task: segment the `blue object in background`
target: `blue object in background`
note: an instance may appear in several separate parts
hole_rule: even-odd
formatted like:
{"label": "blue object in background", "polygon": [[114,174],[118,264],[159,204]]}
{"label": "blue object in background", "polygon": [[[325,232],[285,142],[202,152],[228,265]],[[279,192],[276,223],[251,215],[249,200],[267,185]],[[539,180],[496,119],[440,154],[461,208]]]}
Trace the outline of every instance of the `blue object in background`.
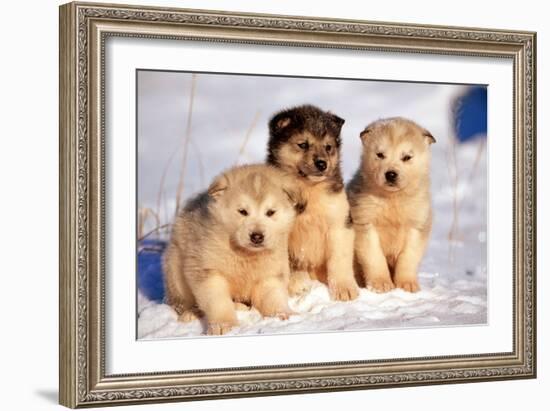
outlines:
{"label": "blue object in background", "polygon": [[158,302],[162,302],[165,294],[162,267],[162,255],[166,247],[166,241],[147,239],[139,242],[138,247],[137,267],[138,277],[138,289],[150,300]]}
{"label": "blue object in background", "polygon": [[483,86],[476,86],[468,89],[466,93],[456,99],[454,106],[454,125],[457,138],[460,142],[468,141],[478,136],[486,137],[487,133],[487,87]]}

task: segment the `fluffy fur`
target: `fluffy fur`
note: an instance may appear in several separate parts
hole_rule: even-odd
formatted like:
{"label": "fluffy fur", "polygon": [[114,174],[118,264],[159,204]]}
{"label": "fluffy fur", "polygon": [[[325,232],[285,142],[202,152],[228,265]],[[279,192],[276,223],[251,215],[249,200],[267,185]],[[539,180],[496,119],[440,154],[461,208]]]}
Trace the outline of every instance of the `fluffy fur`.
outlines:
{"label": "fluffy fur", "polygon": [[339,300],[352,300],[358,296],[358,288],[353,275],[353,254],[354,232],[350,224],[349,207],[341,174],[340,161],[340,133],[344,120],[336,115],[310,105],[304,105],[279,112],[271,120],[269,124],[270,135],[267,162],[294,176],[300,185],[306,204],[305,210],[297,217],[289,238],[289,253],[291,270],[289,292],[293,295],[303,292],[309,287],[310,279],[318,279],[328,285],[332,298]]}
{"label": "fluffy fur", "polygon": [[174,223],[171,239],[163,261],[167,301],[180,315],[180,320],[185,321],[204,314],[207,321],[209,334],[223,334],[238,323],[234,303],[243,303],[254,306],[265,316],[277,316],[285,320],[291,313],[288,304],[289,265],[288,260],[288,235],[295,219],[298,192],[292,187],[294,183],[276,168],[264,165],[253,165],[234,168],[216,178],[208,190],[189,201]]}
{"label": "fluffy fur", "polygon": [[430,188],[430,145],[436,141],[428,131],[411,121],[403,118],[391,118],[371,123],[360,135],[363,145],[361,165],[348,187],[353,222],[356,234],[355,243],[356,268],[367,287],[379,292],[385,292],[397,287],[412,292],[418,291],[417,270],[422,258],[430,235],[432,220]]}

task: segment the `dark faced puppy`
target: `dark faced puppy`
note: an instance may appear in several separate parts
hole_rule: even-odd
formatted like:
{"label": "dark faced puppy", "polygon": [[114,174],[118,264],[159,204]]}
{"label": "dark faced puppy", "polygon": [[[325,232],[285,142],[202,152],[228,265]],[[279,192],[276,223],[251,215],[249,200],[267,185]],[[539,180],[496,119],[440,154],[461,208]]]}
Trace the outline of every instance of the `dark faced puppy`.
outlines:
{"label": "dark faced puppy", "polygon": [[270,138],[268,145],[268,155],[267,162],[314,183],[328,180],[331,189],[335,192],[341,191],[343,184],[340,166],[340,149],[341,143],[340,132],[345,120],[334,114],[322,110],[312,105],[305,105],[280,112],[273,117],[269,124]]}
{"label": "dark faced puppy", "polygon": [[353,272],[353,252],[354,232],[349,222],[349,206],[344,188],[340,165],[340,154],[341,142],[340,133],[344,120],[336,115],[311,105],[305,105],[278,112],[269,123],[270,135],[267,162],[295,176],[296,180],[301,184],[306,203],[305,210],[297,217],[289,238],[289,254],[291,269],[289,292],[293,295],[300,293],[309,288],[311,279],[316,279],[328,285],[332,298],[339,300],[350,300],[357,297],[358,291]]}

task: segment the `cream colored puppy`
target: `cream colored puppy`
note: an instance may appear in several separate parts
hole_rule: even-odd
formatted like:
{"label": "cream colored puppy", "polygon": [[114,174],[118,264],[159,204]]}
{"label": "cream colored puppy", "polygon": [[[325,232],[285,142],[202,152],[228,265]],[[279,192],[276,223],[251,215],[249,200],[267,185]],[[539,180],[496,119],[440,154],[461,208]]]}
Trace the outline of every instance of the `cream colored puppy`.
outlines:
{"label": "cream colored puppy", "polygon": [[352,218],[356,234],[355,243],[356,269],[364,280],[367,287],[378,292],[385,292],[397,287],[412,292],[418,291],[417,270],[423,256],[430,235],[432,220],[430,186],[430,162],[431,154],[430,145],[436,141],[429,132],[412,121],[402,118],[392,118],[373,122],[360,135],[363,146],[361,165],[348,187]]}
{"label": "cream colored puppy", "polygon": [[163,260],[167,301],[180,315],[180,320],[186,321],[204,313],[208,325],[207,334],[223,334],[238,323],[234,303],[245,303],[257,308],[263,316],[276,316],[285,320],[291,313],[288,304],[289,263],[288,258],[288,237],[295,218],[296,197],[285,174],[273,167],[261,165],[235,167],[215,179],[208,191],[189,201],[174,223],[171,239]]}

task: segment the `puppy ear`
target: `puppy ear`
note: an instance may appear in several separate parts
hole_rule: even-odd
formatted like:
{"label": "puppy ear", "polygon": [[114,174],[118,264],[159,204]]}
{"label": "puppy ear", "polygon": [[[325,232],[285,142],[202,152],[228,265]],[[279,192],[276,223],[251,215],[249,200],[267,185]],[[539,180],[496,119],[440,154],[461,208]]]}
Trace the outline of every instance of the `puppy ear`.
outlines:
{"label": "puppy ear", "polygon": [[333,123],[340,127],[345,123],[345,120],[334,113],[328,112],[328,114],[330,118]]}
{"label": "puppy ear", "polygon": [[225,174],[223,174],[216,178],[208,188],[208,194],[211,198],[216,199],[222,196],[224,192],[228,189],[229,185],[229,180]]}
{"label": "puppy ear", "polygon": [[360,138],[363,144],[365,144],[366,140],[372,133],[372,129],[370,127],[366,127],[360,134]]}
{"label": "puppy ear", "polygon": [[293,121],[292,117],[286,112],[281,112],[273,117],[270,122],[269,125],[270,132],[275,133],[280,132],[291,125]]}
{"label": "puppy ear", "polygon": [[296,212],[296,214],[301,214],[305,210],[307,203],[306,199],[303,195],[303,192],[296,187],[283,187],[283,191],[287,197],[290,203]]}
{"label": "puppy ear", "polygon": [[432,144],[436,142],[436,140],[430,132],[426,130],[423,130],[423,135],[427,140],[429,144]]}
{"label": "puppy ear", "polygon": [[[336,114],[332,113],[329,111],[327,111],[327,114],[330,121],[333,125],[336,130],[336,131],[339,135],[342,128],[342,127],[346,121],[341,117],[337,116]],[[336,143],[339,145],[339,142]]]}
{"label": "puppy ear", "polygon": [[276,126],[279,130],[283,129],[290,125],[291,121],[291,118],[289,117],[283,117],[277,121]]}

